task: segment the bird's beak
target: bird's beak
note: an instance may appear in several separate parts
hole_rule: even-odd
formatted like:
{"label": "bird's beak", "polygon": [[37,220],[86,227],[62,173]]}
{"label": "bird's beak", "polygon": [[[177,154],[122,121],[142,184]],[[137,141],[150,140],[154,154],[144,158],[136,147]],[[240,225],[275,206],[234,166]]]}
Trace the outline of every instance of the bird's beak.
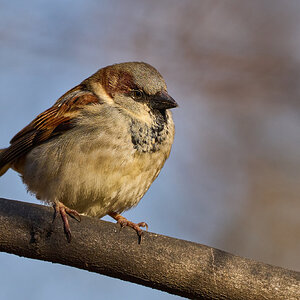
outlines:
{"label": "bird's beak", "polygon": [[174,99],[170,96],[168,94],[166,91],[162,91],[155,94],[155,95],[151,97],[150,102],[150,106],[155,109],[168,109],[177,107],[178,105]]}

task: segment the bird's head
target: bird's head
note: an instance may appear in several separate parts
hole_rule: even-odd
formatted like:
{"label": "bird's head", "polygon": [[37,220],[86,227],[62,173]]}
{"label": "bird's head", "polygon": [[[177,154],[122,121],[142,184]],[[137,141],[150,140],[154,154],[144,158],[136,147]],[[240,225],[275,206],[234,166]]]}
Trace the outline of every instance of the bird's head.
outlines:
{"label": "bird's head", "polygon": [[[153,67],[147,63],[139,62],[129,62],[112,65],[101,69],[88,79],[94,93],[107,102],[110,102],[118,105],[127,110],[138,114],[153,110],[165,111],[165,110],[177,107],[178,105],[172,97],[168,95],[166,85],[164,80],[160,73]],[[102,97],[104,92],[107,97]]]}

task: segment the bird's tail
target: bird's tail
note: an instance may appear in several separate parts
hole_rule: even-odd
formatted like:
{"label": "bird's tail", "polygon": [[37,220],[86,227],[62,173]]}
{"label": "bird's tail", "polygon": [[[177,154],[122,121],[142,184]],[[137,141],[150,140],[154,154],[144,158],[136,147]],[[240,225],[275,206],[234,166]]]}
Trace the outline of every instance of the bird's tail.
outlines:
{"label": "bird's tail", "polygon": [[6,149],[0,149],[0,177],[6,173],[6,171],[10,168],[10,164],[6,164],[4,166],[1,158],[2,154]]}

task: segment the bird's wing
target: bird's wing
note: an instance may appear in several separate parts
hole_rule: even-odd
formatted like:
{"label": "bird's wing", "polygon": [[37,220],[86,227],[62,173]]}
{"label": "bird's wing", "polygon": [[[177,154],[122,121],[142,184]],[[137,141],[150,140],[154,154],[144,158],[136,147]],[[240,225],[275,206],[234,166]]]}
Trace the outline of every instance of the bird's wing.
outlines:
{"label": "bird's wing", "polygon": [[77,86],[62,96],[53,106],[37,116],[34,120],[13,137],[11,141],[10,140],[11,145],[0,153],[0,168],[23,156],[36,146],[63,132],[72,128],[72,122],[80,113],[81,109],[87,105],[100,103],[99,98],[91,92],[82,90],[81,86]]}

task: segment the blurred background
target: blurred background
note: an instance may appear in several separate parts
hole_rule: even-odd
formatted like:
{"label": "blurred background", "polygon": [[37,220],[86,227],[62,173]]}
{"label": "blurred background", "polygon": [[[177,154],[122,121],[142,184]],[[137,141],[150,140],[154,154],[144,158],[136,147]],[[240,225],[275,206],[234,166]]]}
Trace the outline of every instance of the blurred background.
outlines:
{"label": "blurred background", "polygon": [[[0,147],[6,147],[11,137],[33,119],[36,115],[49,107],[65,92],[103,66],[123,61],[145,61],[156,67],[167,81],[169,92],[181,106],[174,111],[176,134],[171,155],[160,175],[137,207],[124,214],[132,221],[146,221],[153,232],[209,245],[241,256],[300,271],[300,100],[300,1],[258,0],[247,1],[177,0],[50,1],[6,1],[0,0]],[[7,299],[51,299],[119,299],[121,294],[124,299],[172,299],[177,297],[133,284],[64,266],[22,258],[0,252],[0,299]],[[17,174],[10,170],[0,181],[0,197],[37,203],[34,197],[28,194]]]}

